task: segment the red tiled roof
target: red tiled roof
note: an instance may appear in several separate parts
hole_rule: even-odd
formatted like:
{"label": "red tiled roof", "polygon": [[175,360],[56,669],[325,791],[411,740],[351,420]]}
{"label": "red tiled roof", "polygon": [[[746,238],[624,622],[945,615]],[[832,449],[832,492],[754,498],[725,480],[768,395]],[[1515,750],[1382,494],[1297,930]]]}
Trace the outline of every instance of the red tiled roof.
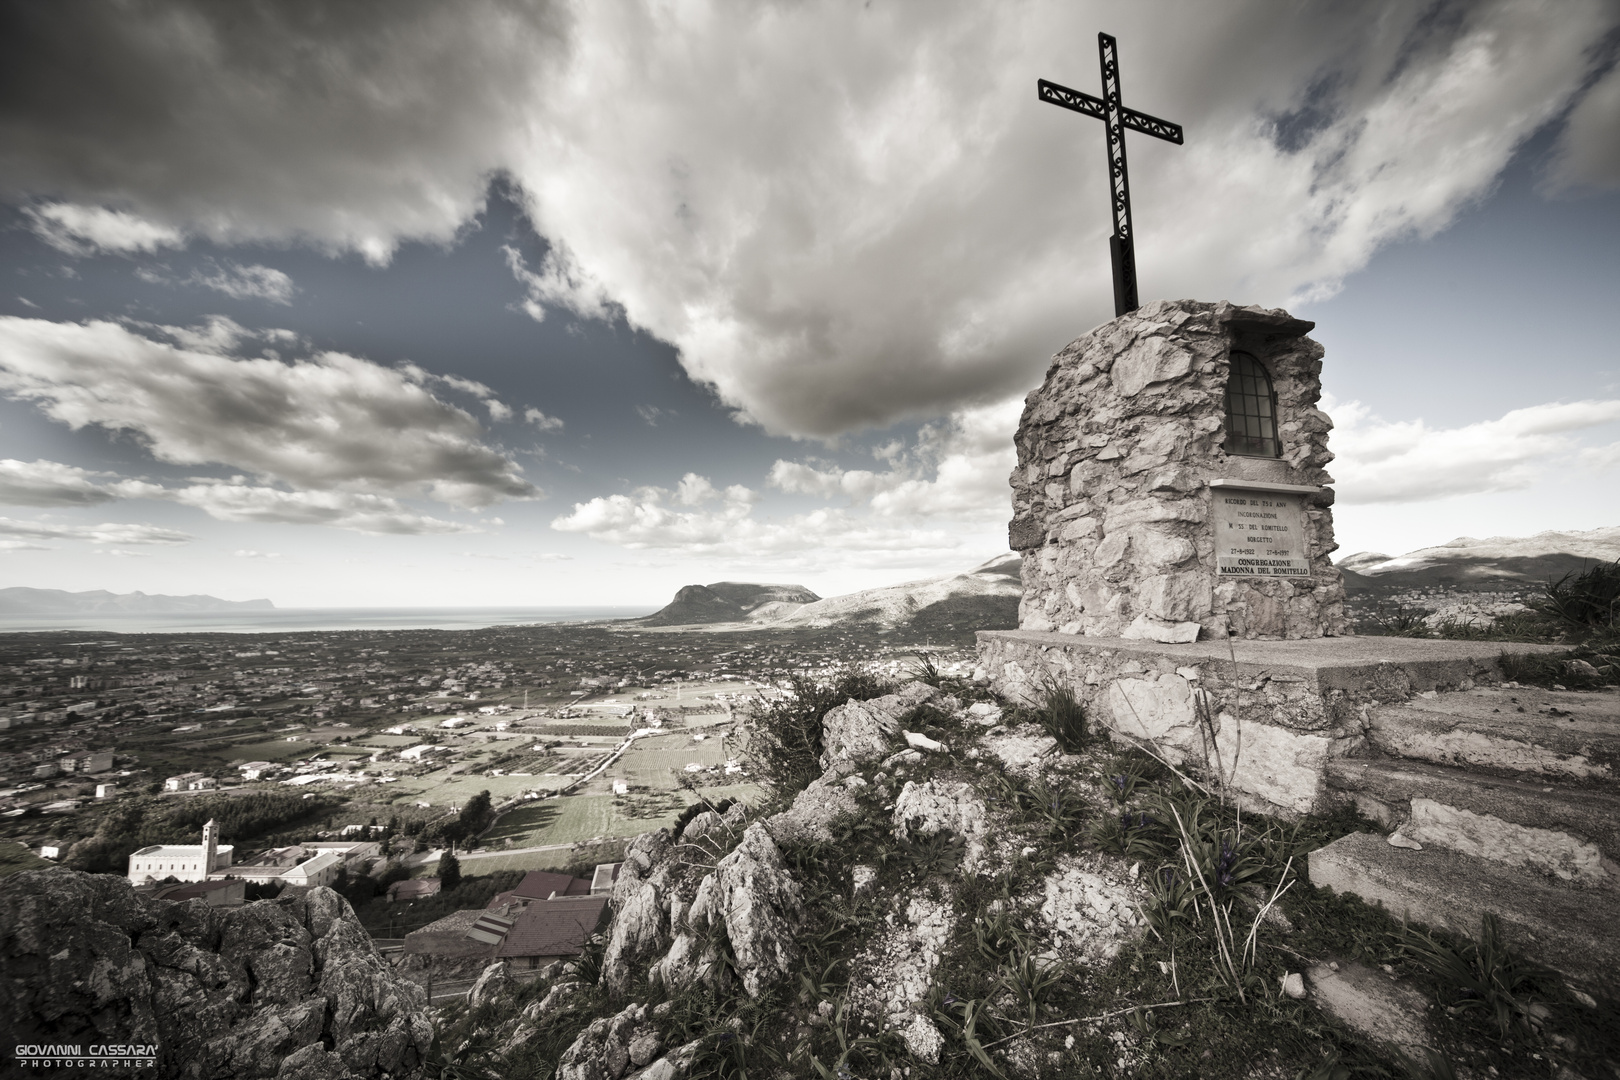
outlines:
{"label": "red tiled roof", "polygon": [[387,891],[391,900],[409,900],[438,894],[441,889],[441,880],[436,878],[408,879],[392,883]]}
{"label": "red tiled roof", "polygon": [[496,957],[532,957],[575,955],[581,952],[586,940],[602,921],[608,900],[604,895],[563,896],[548,902],[533,903],[515,917],[514,925],[506,934],[504,943],[496,950]]}
{"label": "red tiled roof", "polygon": [[558,873],[538,870],[529,872],[511,892],[513,898],[532,900],[547,900],[554,892],[560,896],[590,894],[591,880]]}

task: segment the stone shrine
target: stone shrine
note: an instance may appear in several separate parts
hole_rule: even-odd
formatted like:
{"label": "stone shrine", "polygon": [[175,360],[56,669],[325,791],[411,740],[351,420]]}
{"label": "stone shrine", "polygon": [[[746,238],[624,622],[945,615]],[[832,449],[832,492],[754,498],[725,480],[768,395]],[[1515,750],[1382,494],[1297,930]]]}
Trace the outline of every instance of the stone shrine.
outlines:
{"label": "stone shrine", "polygon": [[1620,936],[1608,914],[1620,893],[1620,695],[1504,683],[1505,652],[1551,655],[1572,677],[1591,678],[1556,645],[1349,635],[1345,624],[1343,582],[1328,558],[1334,548],[1326,416],[1316,408],[1323,348],[1305,336],[1313,324],[1260,308],[1182,301],[1153,303],[1097,328],[1057,354],[1042,387],[1029,396],[1018,434],[1010,541],[1022,556],[1023,597],[1018,630],[978,632],[979,677],[1007,699],[1041,706],[1056,689],[1074,694],[1093,729],[1184,769],[1224,801],[1287,818],[1350,803],[1390,833],[1352,832],[1308,854],[1311,884],[1358,895],[1414,922],[1471,935],[1491,912],[1508,942],[1580,983],[1601,986],[1620,962]]}
{"label": "stone shrine", "polygon": [[1023,555],[1020,629],[1170,642],[1228,638],[1299,639],[1345,634],[1343,583],[1329,556],[1334,549],[1327,436],[1332,422],[1318,408],[1323,346],[1305,336],[1315,325],[1276,310],[1192,301],[1158,301],[1111,321],[1075,341],[1056,356],[1041,387],[1029,395],[1018,433],[1010,545]]}

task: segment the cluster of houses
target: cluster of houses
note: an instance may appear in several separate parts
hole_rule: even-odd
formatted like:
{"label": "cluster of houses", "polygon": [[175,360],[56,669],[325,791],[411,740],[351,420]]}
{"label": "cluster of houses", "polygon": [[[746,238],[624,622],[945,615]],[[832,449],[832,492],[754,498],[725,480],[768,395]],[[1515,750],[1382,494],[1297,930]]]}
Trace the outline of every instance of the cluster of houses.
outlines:
{"label": "cluster of houses", "polygon": [[200,845],[150,845],[131,854],[127,879],[136,887],[166,900],[200,897],[213,906],[232,906],[244,903],[246,883],[277,884],[284,888],[329,885],[344,869],[363,872],[368,862],[382,853],[380,843],[367,841],[313,841],[267,851],[242,863],[234,863],[234,846],[218,844],[218,826],[212,819],[204,825]]}
{"label": "cluster of houses", "polygon": [[606,921],[608,902],[622,863],[599,864],[590,879],[546,871],[530,871],[514,889],[496,895],[486,907],[457,911],[406,935],[402,947],[408,956],[457,960],[479,959],[504,960],[517,971],[537,969],[553,961],[579,955],[589,937]]}

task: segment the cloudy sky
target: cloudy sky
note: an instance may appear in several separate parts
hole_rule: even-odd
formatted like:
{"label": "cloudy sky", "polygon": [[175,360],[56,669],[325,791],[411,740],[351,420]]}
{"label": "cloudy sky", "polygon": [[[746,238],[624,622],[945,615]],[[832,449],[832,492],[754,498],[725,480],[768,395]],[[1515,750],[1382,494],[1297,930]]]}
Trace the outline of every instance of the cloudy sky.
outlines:
{"label": "cloudy sky", "polygon": [[730,579],[800,582],[826,595],[969,567],[1005,549],[1011,441],[1021,400],[1062,345],[1111,316],[1103,138],[1097,122],[1036,101],[1037,77],[1098,93],[1096,32],[1119,37],[1126,104],[1184,124],[1185,146],[1131,137],[1142,296],[1263,303],[1318,321],[1334,420],[1340,551],[1403,551],[1453,538],[1620,525],[1620,0],[1414,2],[1010,3],[265,2],[126,0],[118,4],[0,4],[0,585],[269,597],[282,606],[660,604],[682,583]]}

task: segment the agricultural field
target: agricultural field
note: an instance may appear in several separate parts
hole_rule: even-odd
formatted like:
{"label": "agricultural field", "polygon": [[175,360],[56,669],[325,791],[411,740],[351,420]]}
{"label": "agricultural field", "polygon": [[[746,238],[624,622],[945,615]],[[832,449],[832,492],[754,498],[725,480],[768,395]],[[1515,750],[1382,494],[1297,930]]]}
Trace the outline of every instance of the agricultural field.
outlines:
{"label": "agricultural field", "polygon": [[418,801],[425,801],[436,807],[460,804],[479,791],[488,790],[493,801],[498,803],[532,790],[551,790],[567,785],[567,777],[525,776],[504,776],[494,777],[467,773],[462,766],[456,766],[454,774],[441,770],[422,776],[402,778],[388,787],[396,803],[413,804]]}
{"label": "agricultural field", "polygon": [[[512,847],[527,847],[576,842],[594,837],[630,837],[672,824],[683,807],[698,800],[695,794],[665,784],[659,793],[667,796],[671,809],[655,818],[631,817],[630,810],[643,800],[618,798],[610,794],[572,795],[524,806],[504,814],[482,841],[486,847],[498,847],[509,841]],[[714,802],[727,797],[758,801],[760,790],[750,783],[703,788],[704,797]]]}

